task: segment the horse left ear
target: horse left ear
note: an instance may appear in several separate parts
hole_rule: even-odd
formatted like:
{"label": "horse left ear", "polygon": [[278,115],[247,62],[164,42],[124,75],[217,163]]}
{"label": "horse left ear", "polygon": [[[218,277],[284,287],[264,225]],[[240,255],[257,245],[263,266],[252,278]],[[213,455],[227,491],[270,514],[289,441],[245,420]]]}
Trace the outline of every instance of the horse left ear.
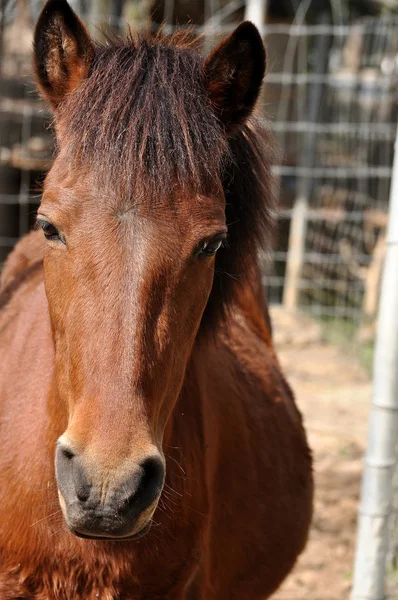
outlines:
{"label": "horse left ear", "polygon": [[252,112],[260,91],[266,68],[266,53],[261,37],[256,27],[251,22],[247,21],[239,25],[232,34],[217,46],[206,61],[204,66],[205,82],[211,102],[219,119],[224,126],[228,135],[234,133],[248,118]]}
{"label": "horse left ear", "polygon": [[37,83],[42,95],[50,104],[55,110],[65,96],[76,89],[87,75],[94,56],[94,47],[86,28],[65,0],[48,0],[37,22],[34,35],[34,69]]}

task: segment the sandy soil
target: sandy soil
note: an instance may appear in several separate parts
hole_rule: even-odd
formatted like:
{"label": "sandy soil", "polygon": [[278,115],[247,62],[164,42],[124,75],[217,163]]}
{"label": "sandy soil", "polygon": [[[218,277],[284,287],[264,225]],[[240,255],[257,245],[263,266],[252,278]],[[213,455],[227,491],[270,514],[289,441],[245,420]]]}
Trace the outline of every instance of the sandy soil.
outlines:
{"label": "sandy soil", "polygon": [[304,416],[311,447],[314,453],[316,490],[314,519],[308,544],[295,569],[275,596],[275,600],[347,600],[350,594],[356,533],[357,507],[360,485],[363,453],[365,449],[371,389],[369,378],[353,356],[347,356],[341,348],[323,343],[320,327],[303,316],[296,317],[288,314],[279,307],[272,310],[275,341],[284,370],[296,394],[297,402]]}

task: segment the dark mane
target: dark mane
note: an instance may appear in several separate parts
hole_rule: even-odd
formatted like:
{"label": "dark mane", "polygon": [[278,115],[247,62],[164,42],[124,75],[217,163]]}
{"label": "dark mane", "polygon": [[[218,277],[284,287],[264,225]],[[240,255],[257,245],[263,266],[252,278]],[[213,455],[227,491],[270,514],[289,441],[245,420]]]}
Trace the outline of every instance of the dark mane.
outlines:
{"label": "dark mane", "polygon": [[276,200],[273,176],[271,170],[275,155],[275,144],[265,124],[260,119],[252,118],[237,135],[229,139],[229,160],[224,170],[223,185],[226,201],[226,218],[228,226],[228,247],[221,249],[216,258],[216,274],[208,307],[210,312],[219,312],[220,307],[228,308],[233,303],[234,297],[242,285],[251,282],[257,275],[259,251],[267,252],[271,246],[276,214]]}
{"label": "dark mane", "polygon": [[227,203],[226,213],[229,230],[229,244],[217,255],[215,280],[207,311],[209,315],[230,304],[237,288],[253,268],[259,248],[269,241],[273,220],[274,204],[271,170],[273,144],[267,129],[254,117],[228,141],[210,103],[203,78],[203,59],[192,43],[183,36],[149,38],[130,34],[127,40],[114,39],[96,47],[95,56],[89,75],[82,85],[61,104],[57,116],[66,123],[68,137],[64,141],[74,157],[95,168],[105,187],[109,185],[114,192],[117,181],[117,191],[129,202],[154,202],[162,194],[172,197],[177,190],[186,189],[193,193],[209,193],[222,181]]}

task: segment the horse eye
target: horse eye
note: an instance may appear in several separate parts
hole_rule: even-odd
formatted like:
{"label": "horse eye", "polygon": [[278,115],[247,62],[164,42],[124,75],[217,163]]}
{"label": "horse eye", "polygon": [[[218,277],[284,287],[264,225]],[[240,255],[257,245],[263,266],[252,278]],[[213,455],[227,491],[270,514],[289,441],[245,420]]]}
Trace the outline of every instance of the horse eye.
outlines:
{"label": "horse eye", "polygon": [[218,236],[210,240],[204,241],[201,243],[197,252],[197,256],[208,257],[214,256],[219,249],[220,249],[224,242],[226,238]]}
{"label": "horse eye", "polygon": [[49,222],[43,219],[38,219],[37,223],[39,227],[41,227],[47,240],[56,241],[60,241],[64,243],[65,243],[63,239],[61,237],[56,227]]}

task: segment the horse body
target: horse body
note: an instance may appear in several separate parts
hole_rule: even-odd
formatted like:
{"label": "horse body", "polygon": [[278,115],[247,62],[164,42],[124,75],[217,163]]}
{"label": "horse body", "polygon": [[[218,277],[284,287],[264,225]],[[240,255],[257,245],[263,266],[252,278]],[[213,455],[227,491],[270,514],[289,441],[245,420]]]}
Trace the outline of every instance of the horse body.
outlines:
{"label": "horse body", "polygon": [[[36,30],[36,70],[39,86],[54,111],[60,152],[47,179],[38,221],[44,232],[31,233],[19,243],[3,269],[0,299],[0,435],[4,450],[0,457],[0,600],[95,600],[262,600],[270,596],[293,566],[307,539],[312,507],[311,459],[299,413],[274,353],[256,256],[270,219],[269,165],[254,124],[245,125],[256,100],[264,71],[264,49],[253,25],[243,25],[203,63],[190,47],[160,40],[101,49],[94,48],[82,24],[63,0],[49,0]],[[227,225],[231,248],[221,248]]]}
{"label": "horse body", "polygon": [[[0,462],[2,477],[0,519],[1,546],[0,598],[53,599],[127,599],[183,598],[186,587],[199,570],[201,581],[200,594],[191,597],[219,600],[268,597],[290,570],[306,539],[311,504],[310,457],[299,415],[273,352],[264,318],[259,331],[259,320],[249,317],[257,307],[249,290],[250,304],[242,305],[215,337],[206,338],[194,348],[176,410],[168,424],[164,442],[167,465],[167,475],[164,500],[159,506],[151,533],[135,542],[98,542],[78,539],[67,532],[60,510],[54,480],[53,447],[66,426],[55,397],[46,395],[51,388],[54,365],[53,343],[40,263],[38,269],[22,280],[4,309],[0,323],[2,359],[0,433],[4,449]],[[42,245],[40,233],[36,232],[21,242],[15,251],[19,258],[22,246]],[[13,260],[12,254],[3,274],[5,282]],[[201,359],[204,352],[208,358],[205,365]]]}

